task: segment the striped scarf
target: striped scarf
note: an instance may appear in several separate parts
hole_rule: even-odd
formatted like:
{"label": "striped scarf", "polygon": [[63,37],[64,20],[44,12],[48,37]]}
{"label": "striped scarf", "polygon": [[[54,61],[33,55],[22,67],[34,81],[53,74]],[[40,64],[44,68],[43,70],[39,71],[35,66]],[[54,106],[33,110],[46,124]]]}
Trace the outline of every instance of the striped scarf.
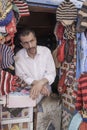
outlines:
{"label": "striped scarf", "polygon": [[1,64],[1,68],[4,69],[10,67],[12,64],[13,66],[14,60],[14,53],[11,49],[11,48],[4,44],[1,44],[0,47],[0,51],[2,58],[1,57],[2,61]]}
{"label": "striped scarf", "polygon": [[82,110],[83,108],[87,110],[87,73],[83,73],[83,75],[82,73],[78,81],[79,82],[77,94],[76,101],[76,109],[78,110]]}

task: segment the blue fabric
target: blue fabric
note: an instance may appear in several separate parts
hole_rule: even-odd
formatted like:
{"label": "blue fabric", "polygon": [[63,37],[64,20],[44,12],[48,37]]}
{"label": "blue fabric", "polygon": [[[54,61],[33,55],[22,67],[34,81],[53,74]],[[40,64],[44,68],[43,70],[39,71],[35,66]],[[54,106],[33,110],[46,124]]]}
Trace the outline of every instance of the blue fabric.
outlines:
{"label": "blue fabric", "polygon": [[81,34],[79,33],[77,33],[77,51],[76,64],[76,79],[78,79],[79,78],[81,73],[80,62],[80,57],[81,45]]}
{"label": "blue fabric", "polygon": [[78,130],[78,129],[80,125],[83,120],[80,114],[77,112],[73,117],[70,123],[68,130]]}
{"label": "blue fabric", "polygon": [[87,122],[87,118],[83,118],[83,122]]}
{"label": "blue fabric", "polygon": [[13,16],[13,11],[11,10],[7,15],[5,18],[6,19],[0,20],[0,26],[4,26],[8,25],[11,21]]}
{"label": "blue fabric", "polygon": [[85,32],[81,33],[81,57],[80,55],[81,63],[80,61],[81,69],[81,73],[86,72],[87,72],[87,63],[86,65],[87,61],[87,40],[84,33]]}

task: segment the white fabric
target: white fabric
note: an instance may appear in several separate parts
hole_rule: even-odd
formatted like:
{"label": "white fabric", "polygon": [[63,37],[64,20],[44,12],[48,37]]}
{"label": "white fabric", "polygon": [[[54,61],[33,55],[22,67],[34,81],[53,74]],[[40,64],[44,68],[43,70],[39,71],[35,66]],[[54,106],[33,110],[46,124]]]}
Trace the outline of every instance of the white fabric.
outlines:
{"label": "white fabric", "polygon": [[16,55],[15,60],[15,69],[16,75],[17,75],[27,83],[27,84],[31,84],[33,81],[34,80],[39,80],[43,78],[44,78],[48,79],[49,83],[50,86],[53,82],[55,78],[56,74],[55,66],[53,58],[51,54],[51,52],[47,47],[37,46],[37,54],[34,59],[30,58],[27,54],[26,50],[24,48],[19,51]]}

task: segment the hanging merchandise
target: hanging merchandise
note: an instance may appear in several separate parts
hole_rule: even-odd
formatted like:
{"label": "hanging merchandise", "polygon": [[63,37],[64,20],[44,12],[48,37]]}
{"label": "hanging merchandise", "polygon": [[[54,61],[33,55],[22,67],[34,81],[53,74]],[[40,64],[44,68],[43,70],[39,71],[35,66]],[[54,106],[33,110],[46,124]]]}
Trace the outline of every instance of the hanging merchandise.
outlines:
{"label": "hanging merchandise", "polygon": [[8,25],[11,21],[13,16],[13,11],[12,10],[9,12],[8,13],[4,19],[0,20],[0,26],[4,26]]}
{"label": "hanging merchandise", "polygon": [[13,3],[12,2],[13,7],[12,5],[12,11],[13,9],[14,16],[16,19],[16,25],[18,23],[20,19],[20,15],[18,7]]}
{"label": "hanging merchandise", "polygon": [[80,127],[79,125],[79,130],[87,130],[87,122],[81,122]]}
{"label": "hanging merchandise", "polygon": [[76,22],[77,14],[77,9],[75,5],[71,2],[70,1],[66,2],[68,1],[63,1],[58,7],[56,11],[56,21],[59,21],[66,26],[69,25],[71,25],[75,20]]}
{"label": "hanging merchandise", "polygon": [[74,40],[72,39],[68,40],[66,40],[66,43],[64,49],[64,54],[66,62],[68,63],[72,62],[74,55]]}
{"label": "hanging merchandise", "polygon": [[83,72],[85,73],[81,74],[80,78],[78,80],[78,89],[77,93],[76,102],[75,107],[76,105],[76,110],[78,110],[79,111],[84,109],[87,110],[87,73]]}
{"label": "hanging merchandise", "polygon": [[58,61],[62,63],[63,62],[64,62],[65,55],[64,54],[64,50],[66,42],[64,39],[60,41],[62,42],[61,43],[58,47],[57,53],[57,57]]}
{"label": "hanging merchandise", "polygon": [[70,25],[65,26],[64,33],[64,39],[75,39],[76,35],[75,23],[73,23]]}
{"label": "hanging merchandise", "polygon": [[62,94],[66,91],[67,87],[64,82],[65,82],[66,72],[64,70],[63,74],[62,74],[60,79],[59,80],[57,88],[59,93]]}
{"label": "hanging merchandise", "polygon": [[75,71],[74,64],[72,63],[69,64],[69,69],[66,73],[66,75],[65,82],[64,82],[66,86],[70,86],[73,85],[74,81],[75,74],[74,69]]}
{"label": "hanging merchandise", "polygon": [[58,47],[56,47],[56,49],[52,52],[54,53],[52,53],[55,65],[56,68],[58,68],[62,65],[60,64],[62,63],[58,62],[57,55]]}
{"label": "hanging merchandise", "polygon": [[8,68],[13,65],[14,61],[14,54],[10,47],[8,47],[8,46],[4,44],[0,44],[0,51],[2,58],[2,60],[0,64],[1,66],[0,67],[3,69]]}
{"label": "hanging merchandise", "polygon": [[8,0],[0,0],[0,20],[1,20],[5,19],[7,15],[12,9],[12,3]]}
{"label": "hanging merchandise", "polygon": [[80,57],[80,61],[81,71],[81,75],[83,72],[87,72],[87,63],[86,65],[87,61],[87,38],[86,34],[87,32],[85,31],[86,32],[82,32],[81,35],[81,44]]}
{"label": "hanging merchandise", "polygon": [[14,4],[18,7],[20,16],[22,17],[23,16],[29,16],[30,14],[28,4],[22,0],[14,0]]}
{"label": "hanging merchandise", "polygon": [[64,31],[64,27],[61,22],[58,22],[58,24],[56,30],[56,35],[58,40],[62,40],[63,38]]}
{"label": "hanging merchandise", "polygon": [[11,36],[12,42],[13,44],[14,34],[17,32],[16,27],[16,21],[14,15],[10,23],[6,26],[6,30],[7,34],[9,34]]}
{"label": "hanging merchandise", "polygon": [[77,28],[76,27],[77,32],[84,32],[87,27],[87,1],[84,1],[82,7],[79,11],[78,13],[78,17]]}

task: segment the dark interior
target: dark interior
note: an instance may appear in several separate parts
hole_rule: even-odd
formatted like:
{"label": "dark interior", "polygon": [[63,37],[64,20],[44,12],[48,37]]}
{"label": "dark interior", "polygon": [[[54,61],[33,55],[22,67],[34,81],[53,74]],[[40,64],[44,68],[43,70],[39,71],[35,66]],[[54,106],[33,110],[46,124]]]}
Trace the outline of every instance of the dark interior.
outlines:
{"label": "dark interior", "polygon": [[[44,10],[39,12],[39,10],[35,11],[30,11],[30,16],[25,17],[21,17],[21,18],[18,24],[17,25],[17,32],[21,29],[25,27],[29,28],[34,29],[35,32],[37,37],[38,43],[40,45],[44,45],[48,47],[52,50],[54,50],[54,49],[56,46],[56,40],[54,34],[54,29],[56,21],[56,18],[55,13],[51,12],[47,11],[49,12],[45,12],[46,10],[44,12]],[[17,37],[17,33],[15,37],[15,46],[16,44],[15,50],[18,51],[18,49],[22,48],[21,47],[19,43]]]}

